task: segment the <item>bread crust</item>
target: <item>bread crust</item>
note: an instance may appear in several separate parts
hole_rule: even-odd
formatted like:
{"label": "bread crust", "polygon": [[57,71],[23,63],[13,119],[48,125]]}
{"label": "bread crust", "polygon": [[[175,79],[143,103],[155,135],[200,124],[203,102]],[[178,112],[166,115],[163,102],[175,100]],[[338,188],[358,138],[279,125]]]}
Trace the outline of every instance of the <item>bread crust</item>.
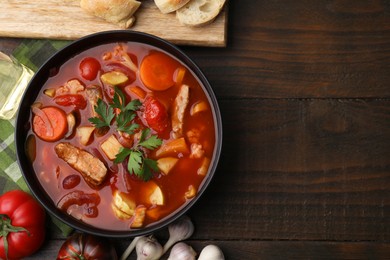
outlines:
{"label": "bread crust", "polygon": [[154,1],[156,5],[162,13],[170,13],[175,11],[187,4],[190,0],[154,0]]}
{"label": "bread crust", "polygon": [[133,15],[137,10],[141,4],[141,2],[133,0],[80,0],[80,7],[89,13],[101,18],[105,19],[107,21],[118,25],[122,28],[127,28],[134,24],[135,19]]}

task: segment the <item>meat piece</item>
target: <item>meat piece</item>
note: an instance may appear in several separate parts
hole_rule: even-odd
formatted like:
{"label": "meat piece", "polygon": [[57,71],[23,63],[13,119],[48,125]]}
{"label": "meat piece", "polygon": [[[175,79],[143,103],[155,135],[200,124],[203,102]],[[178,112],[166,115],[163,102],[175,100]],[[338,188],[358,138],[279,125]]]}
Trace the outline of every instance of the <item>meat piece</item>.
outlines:
{"label": "meat piece", "polygon": [[204,151],[202,146],[201,144],[193,143],[191,145],[191,151],[190,158],[200,158],[204,155]]}
{"label": "meat piece", "polygon": [[184,84],[180,87],[180,88],[178,93],[175,99],[173,104],[172,121],[172,128],[174,135],[175,138],[178,138],[182,136],[183,132],[183,126],[184,114],[189,102],[189,86]]}
{"label": "meat piece", "polygon": [[95,187],[100,185],[104,180],[107,174],[107,168],[100,159],[85,151],[76,147],[69,143],[60,143],[55,146],[55,151],[58,157],[65,161],[82,175],[85,180],[90,186]]}
{"label": "meat piece", "polygon": [[56,96],[60,95],[69,94],[76,94],[79,92],[83,91],[85,88],[83,84],[78,80],[77,79],[73,79],[68,81],[64,84],[64,86],[59,87],[56,91]]}

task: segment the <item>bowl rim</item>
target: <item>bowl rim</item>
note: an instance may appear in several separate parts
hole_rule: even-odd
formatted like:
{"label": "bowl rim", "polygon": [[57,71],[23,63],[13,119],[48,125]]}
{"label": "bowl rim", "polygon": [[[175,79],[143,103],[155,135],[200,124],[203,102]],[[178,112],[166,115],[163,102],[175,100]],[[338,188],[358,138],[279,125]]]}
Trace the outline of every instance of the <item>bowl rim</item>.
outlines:
{"label": "bowl rim", "polygon": [[[21,170],[24,179],[31,192],[44,208],[52,215],[64,223],[77,230],[99,236],[110,237],[133,237],[150,234],[167,226],[185,214],[200,198],[209,185],[215,174],[219,161],[222,148],[222,120],[217,99],[209,82],[197,64],[178,47],[167,41],[159,37],[147,33],[127,30],[116,30],[114,31],[104,31],[88,35],[70,43],[55,53],[40,66],[30,81],[23,95],[17,112],[14,137],[15,139],[17,162]],[[131,229],[122,231],[105,229],[94,226],[78,220],[58,209],[43,188],[35,174],[31,163],[24,163],[29,161],[25,153],[25,145],[29,124],[30,113],[26,113],[26,110],[36,98],[43,84],[35,89],[33,88],[41,82],[46,82],[50,75],[50,70],[60,67],[68,60],[82,52],[90,48],[116,42],[138,42],[150,45],[160,49],[175,57],[186,65],[198,79],[211,105],[214,119],[215,137],[215,144],[212,161],[209,168],[208,173],[201,183],[197,195],[191,200],[187,202],[164,218],[155,223],[139,229]],[[32,172],[29,176],[28,177],[28,172]]]}

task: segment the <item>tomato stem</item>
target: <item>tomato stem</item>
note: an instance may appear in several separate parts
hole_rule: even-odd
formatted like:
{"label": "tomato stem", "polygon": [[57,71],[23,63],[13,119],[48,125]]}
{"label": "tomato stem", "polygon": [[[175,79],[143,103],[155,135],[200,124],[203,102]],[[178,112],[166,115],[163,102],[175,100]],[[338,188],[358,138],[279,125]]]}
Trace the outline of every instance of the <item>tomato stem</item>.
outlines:
{"label": "tomato stem", "polygon": [[30,232],[26,229],[22,227],[13,226],[11,223],[11,220],[8,215],[4,214],[0,214],[0,237],[3,237],[3,241],[4,245],[6,259],[8,259],[8,243],[7,238],[9,233],[16,232],[23,232],[25,231],[29,236],[30,234]]}

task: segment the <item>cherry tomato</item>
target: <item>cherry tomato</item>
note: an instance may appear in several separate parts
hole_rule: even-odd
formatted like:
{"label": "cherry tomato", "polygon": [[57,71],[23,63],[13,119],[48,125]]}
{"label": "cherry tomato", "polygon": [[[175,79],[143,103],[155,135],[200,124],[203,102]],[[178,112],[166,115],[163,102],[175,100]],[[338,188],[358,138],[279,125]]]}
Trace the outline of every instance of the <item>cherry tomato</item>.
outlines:
{"label": "cherry tomato", "polygon": [[86,107],[87,103],[85,99],[82,95],[78,94],[64,94],[66,95],[61,95],[54,98],[55,103],[62,106],[72,106],[78,109],[83,109]]}
{"label": "cherry tomato", "polygon": [[99,237],[91,235],[80,233],[75,233],[67,239],[62,246],[59,251],[57,256],[57,260],[62,260],[85,259],[104,259],[117,260],[117,254],[113,246],[106,239]]}
{"label": "cherry tomato", "polygon": [[41,247],[45,237],[45,211],[37,201],[29,194],[20,190],[14,190],[3,194],[0,198],[0,259],[19,259],[31,255]]}
{"label": "cherry tomato", "polygon": [[87,57],[82,60],[79,66],[80,73],[83,78],[91,81],[95,79],[98,73],[101,68],[99,61],[94,58],[90,57]]}
{"label": "cherry tomato", "polygon": [[155,131],[160,134],[166,131],[170,125],[169,117],[166,109],[156,98],[152,96],[149,96],[145,99],[144,104],[144,117],[146,121],[150,128],[151,128]]}

